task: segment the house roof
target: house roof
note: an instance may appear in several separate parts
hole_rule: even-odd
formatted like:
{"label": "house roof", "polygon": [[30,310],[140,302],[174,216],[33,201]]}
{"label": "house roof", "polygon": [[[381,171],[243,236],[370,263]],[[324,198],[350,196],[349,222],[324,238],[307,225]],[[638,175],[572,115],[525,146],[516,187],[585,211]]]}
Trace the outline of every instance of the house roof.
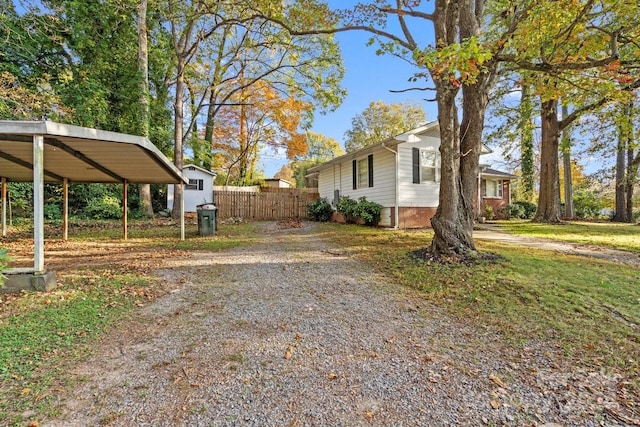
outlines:
{"label": "house roof", "polygon": [[188,164],[183,167],[183,170],[187,168],[194,169],[198,170],[202,172],[210,175],[214,177],[216,177],[218,172],[207,170],[194,164]]}
{"label": "house roof", "polygon": [[495,177],[505,179],[516,179],[520,178],[516,175],[515,175],[494,169],[486,167],[482,169],[482,176],[485,177]]}
{"label": "house roof", "polygon": [[[418,142],[417,135],[439,138],[439,125],[438,121],[431,121],[421,126],[379,142],[364,147],[357,150],[335,158],[319,165],[313,167],[308,170],[308,176],[312,176],[316,174],[321,170],[332,165],[367,155],[380,148],[388,147],[391,148],[405,142]],[[482,150],[481,154],[487,154],[493,151],[483,144]]]}
{"label": "house roof", "polygon": [[33,180],[33,136],[43,135],[44,139],[44,181],[49,182],[62,182],[65,177],[71,182],[98,183],[121,183],[125,181],[132,183],[176,183],[187,182],[179,169],[154,146],[148,139],[143,137],[82,127],[47,121],[0,121],[0,175],[10,181],[28,182]]}

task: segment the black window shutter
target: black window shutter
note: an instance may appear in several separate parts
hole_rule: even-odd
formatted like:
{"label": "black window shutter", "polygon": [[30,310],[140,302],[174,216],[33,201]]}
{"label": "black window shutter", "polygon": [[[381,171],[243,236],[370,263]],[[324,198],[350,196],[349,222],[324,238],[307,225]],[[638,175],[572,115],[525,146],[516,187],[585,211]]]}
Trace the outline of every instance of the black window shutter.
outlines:
{"label": "black window shutter", "polygon": [[372,187],[374,186],[373,175],[373,154],[369,154],[371,155],[368,155],[368,187]]}
{"label": "black window shutter", "polygon": [[354,160],[352,162],[352,166],[353,172],[352,170],[353,182],[353,188],[354,190],[357,189],[358,184],[357,181],[357,162],[358,161]]}
{"label": "black window shutter", "polygon": [[412,148],[412,156],[413,178],[413,183],[420,183],[420,156],[419,149],[417,148]]}
{"label": "black window shutter", "polygon": [[203,184],[204,180],[198,180],[198,188],[201,192],[203,189]]}

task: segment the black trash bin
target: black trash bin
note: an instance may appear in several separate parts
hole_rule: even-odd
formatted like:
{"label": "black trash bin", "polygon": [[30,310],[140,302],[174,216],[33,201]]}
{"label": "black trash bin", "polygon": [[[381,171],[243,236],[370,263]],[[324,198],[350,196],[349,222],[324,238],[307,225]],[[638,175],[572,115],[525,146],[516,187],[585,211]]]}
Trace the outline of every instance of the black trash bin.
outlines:
{"label": "black trash bin", "polygon": [[214,203],[205,203],[197,206],[198,231],[200,236],[204,236],[211,235],[215,234],[216,228],[216,214],[217,208]]}

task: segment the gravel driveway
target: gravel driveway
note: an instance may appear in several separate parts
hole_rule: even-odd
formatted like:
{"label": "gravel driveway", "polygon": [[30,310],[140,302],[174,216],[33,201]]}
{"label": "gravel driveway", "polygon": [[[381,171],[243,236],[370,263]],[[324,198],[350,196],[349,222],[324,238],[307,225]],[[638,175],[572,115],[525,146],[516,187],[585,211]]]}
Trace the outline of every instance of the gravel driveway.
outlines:
{"label": "gravel driveway", "polygon": [[167,269],[159,272],[173,286],[171,293],[142,309],[136,318],[104,340],[95,350],[95,355],[72,373],[80,378],[76,388],[61,395],[61,417],[44,424],[52,426],[114,425],[119,426],[399,426],[489,425],[538,426],[549,425],[612,426],[626,425],[613,415],[619,410],[615,396],[618,379],[553,363],[556,350],[537,342],[508,347],[498,335],[471,328],[421,300],[417,292],[396,286],[324,239],[315,224],[305,223],[302,229],[280,229],[274,224],[265,225],[257,242],[249,247],[214,253],[198,252],[188,258],[171,260]]}

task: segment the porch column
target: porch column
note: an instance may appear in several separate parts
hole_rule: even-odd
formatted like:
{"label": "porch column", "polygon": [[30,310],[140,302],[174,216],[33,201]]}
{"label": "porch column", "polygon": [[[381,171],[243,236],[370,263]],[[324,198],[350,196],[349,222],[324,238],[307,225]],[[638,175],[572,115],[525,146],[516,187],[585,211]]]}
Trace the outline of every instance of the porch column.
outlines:
{"label": "porch column", "polygon": [[44,186],[44,135],[33,135],[33,172],[34,232],[34,274],[38,275],[44,273]]}
{"label": "porch column", "polygon": [[[180,234],[181,232],[180,238],[183,242],[185,239],[185,219],[184,190],[184,183],[180,181],[180,184],[176,184],[181,186],[182,198],[181,196],[180,215],[180,227],[181,225]],[[175,210],[175,206],[174,204],[174,208]]]}
{"label": "porch column", "polygon": [[1,219],[2,227],[2,237],[6,237],[7,231],[6,217],[7,215],[7,181],[5,177],[1,177],[1,207],[2,211],[1,215],[2,215]]}
{"label": "porch column", "polygon": [[63,178],[63,213],[62,236],[64,241],[68,241],[68,178]]}
{"label": "porch column", "polygon": [[128,199],[128,181],[125,179],[123,182],[123,205],[122,207],[123,211],[122,216],[123,214],[123,240],[127,240],[128,236]]}

